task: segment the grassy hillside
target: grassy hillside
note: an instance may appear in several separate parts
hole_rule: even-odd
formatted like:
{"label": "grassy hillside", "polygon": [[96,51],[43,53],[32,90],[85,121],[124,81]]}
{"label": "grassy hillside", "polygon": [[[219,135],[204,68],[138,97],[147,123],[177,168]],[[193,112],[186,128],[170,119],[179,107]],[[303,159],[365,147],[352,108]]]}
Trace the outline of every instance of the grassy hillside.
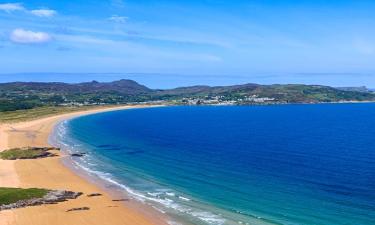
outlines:
{"label": "grassy hillside", "polygon": [[[255,96],[258,98],[271,98],[276,103],[311,103],[326,102],[349,101],[375,101],[375,94],[369,92],[349,91],[341,90],[327,86],[313,85],[301,85],[297,84],[285,85],[268,85],[246,84],[244,85],[229,86],[217,87],[199,86],[179,88],[175,89],[161,91],[157,91],[154,95],[164,99],[168,99],[189,98],[193,97],[198,98],[209,98],[215,96],[222,96],[223,99],[228,100],[234,100],[245,99],[250,96]],[[241,102],[247,104],[246,100]]]}
{"label": "grassy hillside", "polygon": [[109,104],[125,103],[135,101],[142,101],[141,96],[142,96],[153,91],[131,80],[121,80],[107,83],[100,83],[95,81],[91,82],[75,84],[57,83],[24,82],[16,82],[0,84],[0,111],[11,111],[23,109],[28,109],[45,106],[78,105]]}
{"label": "grassy hillside", "polygon": [[[359,91],[354,88],[349,88],[339,89],[331,87],[318,85],[301,85],[297,84],[283,85],[269,85],[249,84],[229,86],[218,86],[214,87],[206,86],[200,86],[184,87],[166,90],[153,90],[130,80],[121,80],[107,83],[89,82],[76,84],[56,83],[18,82],[0,84],[0,121],[13,120],[14,117],[20,117],[20,119],[38,116],[38,114],[48,115],[48,110],[59,110],[64,112],[75,109],[66,106],[80,106],[118,104],[122,104],[138,102],[159,101],[173,102],[175,104],[193,104],[197,103],[202,104],[220,103],[224,104],[228,103],[235,104],[269,104],[292,103],[311,103],[326,102],[349,101],[375,101],[375,94],[369,91]],[[23,116],[23,112],[17,110],[32,109],[38,109],[30,112],[24,112],[28,115]],[[11,112],[16,111],[16,113],[5,114],[2,112]],[[61,108],[56,109],[55,106],[65,106]]]}

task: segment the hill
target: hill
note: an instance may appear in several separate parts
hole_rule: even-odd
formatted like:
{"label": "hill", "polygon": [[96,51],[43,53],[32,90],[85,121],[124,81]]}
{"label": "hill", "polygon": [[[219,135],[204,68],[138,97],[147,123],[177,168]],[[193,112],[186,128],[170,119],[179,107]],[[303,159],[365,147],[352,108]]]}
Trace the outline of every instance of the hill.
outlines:
{"label": "hill", "polygon": [[219,100],[234,101],[238,104],[266,103],[311,103],[328,102],[351,101],[375,101],[375,94],[367,92],[346,90],[341,90],[331,87],[319,85],[307,85],[295,84],[283,85],[277,84],[273,85],[243,84],[245,85],[225,86],[212,87],[206,86],[198,86],[178,88],[169,90],[158,91],[153,95],[166,99],[176,99],[181,98],[211,100]]}
{"label": "hill", "polygon": [[121,80],[103,83],[95,81],[82,83],[73,84],[53,82],[52,83],[32,82],[20,82],[4,83],[0,84],[0,111],[9,111],[21,109],[28,109],[43,106],[89,105],[110,104],[121,104],[139,102],[162,101],[174,104],[271,104],[294,103],[310,103],[329,102],[352,101],[375,101],[375,94],[371,92],[365,92],[361,89],[340,89],[327,86],[294,84],[282,85],[278,84],[272,85],[247,84],[228,86],[197,86],[183,87],[165,90],[154,90],[131,80]]}
{"label": "hill", "polygon": [[4,92],[6,91],[10,91],[14,92],[19,91],[24,94],[25,93],[47,92],[51,92],[57,94],[63,94],[86,93],[116,92],[131,95],[150,92],[150,89],[132,80],[123,79],[123,80],[116,81],[105,83],[101,83],[96,81],[72,84],[57,82],[46,83],[38,82],[20,82],[4,83],[0,83],[0,91]]}
{"label": "hill", "polygon": [[61,83],[55,82],[48,83],[36,82],[20,82],[4,83],[0,84],[0,111],[8,111],[20,109],[27,109],[42,106],[51,106],[71,104],[76,105],[105,104],[111,104],[124,103],[137,100],[138,101],[143,101],[136,96],[145,95],[152,92],[152,90],[131,80],[126,80],[122,80],[105,83],[101,83],[96,81],[74,84]]}

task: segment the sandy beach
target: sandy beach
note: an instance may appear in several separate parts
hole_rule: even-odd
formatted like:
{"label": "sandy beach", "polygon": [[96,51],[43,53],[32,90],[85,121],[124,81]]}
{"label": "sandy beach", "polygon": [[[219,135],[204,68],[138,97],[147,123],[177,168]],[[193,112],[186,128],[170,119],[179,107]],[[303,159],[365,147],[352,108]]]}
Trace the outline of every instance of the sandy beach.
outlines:
{"label": "sandy beach", "polygon": [[[33,187],[42,188],[67,190],[85,193],[80,198],[57,204],[37,206],[5,211],[0,212],[0,225],[65,225],[69,224],[90,225],[108,225],[127,224],[131,225],[142,224],[166,224],[161,216],[153,212],[149,212],[143,208],[135,209],[134,204],[119,202],[113,202],[111,196],[98,187],[87,181],[73,172],[62,164],[60,160],[62,156],[57,152],[60,156],[41,159],[8,161],[0,160],[0,186],[5,187],[17,187],[28,188]],[[32,146],[38,147],[49,146],[48,141],[48,137],[54,126],[57,122],[66,119],[77,116],[105,111],[133,108],[138,106],[122,106],[124,107],[111,108],[70,113],[61,115],[53,116],[32,121],[9,124],[0,124],[0,151],[8,148]],[[75,207],[88,207],[91,209],[86,211],[66,212],[66,210]],[[88,197],[85,195],[92,193],[100,192],[104,196],[92,197]]]}

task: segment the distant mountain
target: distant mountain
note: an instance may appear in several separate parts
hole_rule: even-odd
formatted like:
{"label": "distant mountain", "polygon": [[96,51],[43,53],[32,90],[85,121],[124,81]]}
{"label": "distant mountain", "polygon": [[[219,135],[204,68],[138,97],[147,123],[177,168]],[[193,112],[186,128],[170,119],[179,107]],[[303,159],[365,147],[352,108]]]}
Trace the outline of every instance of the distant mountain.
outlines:
{"label": "distant mountain", "polygon": [[20,91],[24,93],[49,92],[63,94],[90,93],[113,92],[124,94],[132,95],[151,92],[151,89],[139,84],[132,80],[126,80],[125,79],[106,83],[102,83],[95,81],[75,84],[71,84],[56,82],[49,83],[35,82],[20,82],[4,83],[0,84],[0,92],[4,92],[9,91],[13,92],[16,91]]}
{"label": "distant mountain", "polygon": [[95,81],[82,83],[73,84],[54,82],[50,83],[34,82],[20,82],[4,83],[0,84],[0,111],[6,111],[44,106],[79,105],[106,104],[122,104],[132,102],[161,101],[171,104],[267,104],[300,103],[338,102],[347,101],[375,101],[375,94],[369,91],[365,91],[365,87],[357,88],[336,88],[318,85],[310,85],[294,84],[282,85],[278,84],[272,85],[247,84],[228,86],[197,86],[183,87],[165,90],[153,90],[134,81],[133,80],[122,80],[104,83]]}

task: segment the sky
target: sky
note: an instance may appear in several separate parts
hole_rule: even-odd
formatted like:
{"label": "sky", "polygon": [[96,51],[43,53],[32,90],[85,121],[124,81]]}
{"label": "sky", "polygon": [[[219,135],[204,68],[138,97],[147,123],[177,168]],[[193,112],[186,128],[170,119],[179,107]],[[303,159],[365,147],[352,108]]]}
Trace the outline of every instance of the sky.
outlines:
{"label": "sky", "polygon": [[20,0],[18,1],[0,1],[0,82],[20,80],[31,81],[55,81],[78,82],[95,79],[101,81],[106,81],[123,78],[131,78],[153,87],[169,87],[199,84],[221,85],[240,83],[295,83],[322,84],[334,86],[375,86],[375,1],[371,0],[221,0],[41,0]]}

